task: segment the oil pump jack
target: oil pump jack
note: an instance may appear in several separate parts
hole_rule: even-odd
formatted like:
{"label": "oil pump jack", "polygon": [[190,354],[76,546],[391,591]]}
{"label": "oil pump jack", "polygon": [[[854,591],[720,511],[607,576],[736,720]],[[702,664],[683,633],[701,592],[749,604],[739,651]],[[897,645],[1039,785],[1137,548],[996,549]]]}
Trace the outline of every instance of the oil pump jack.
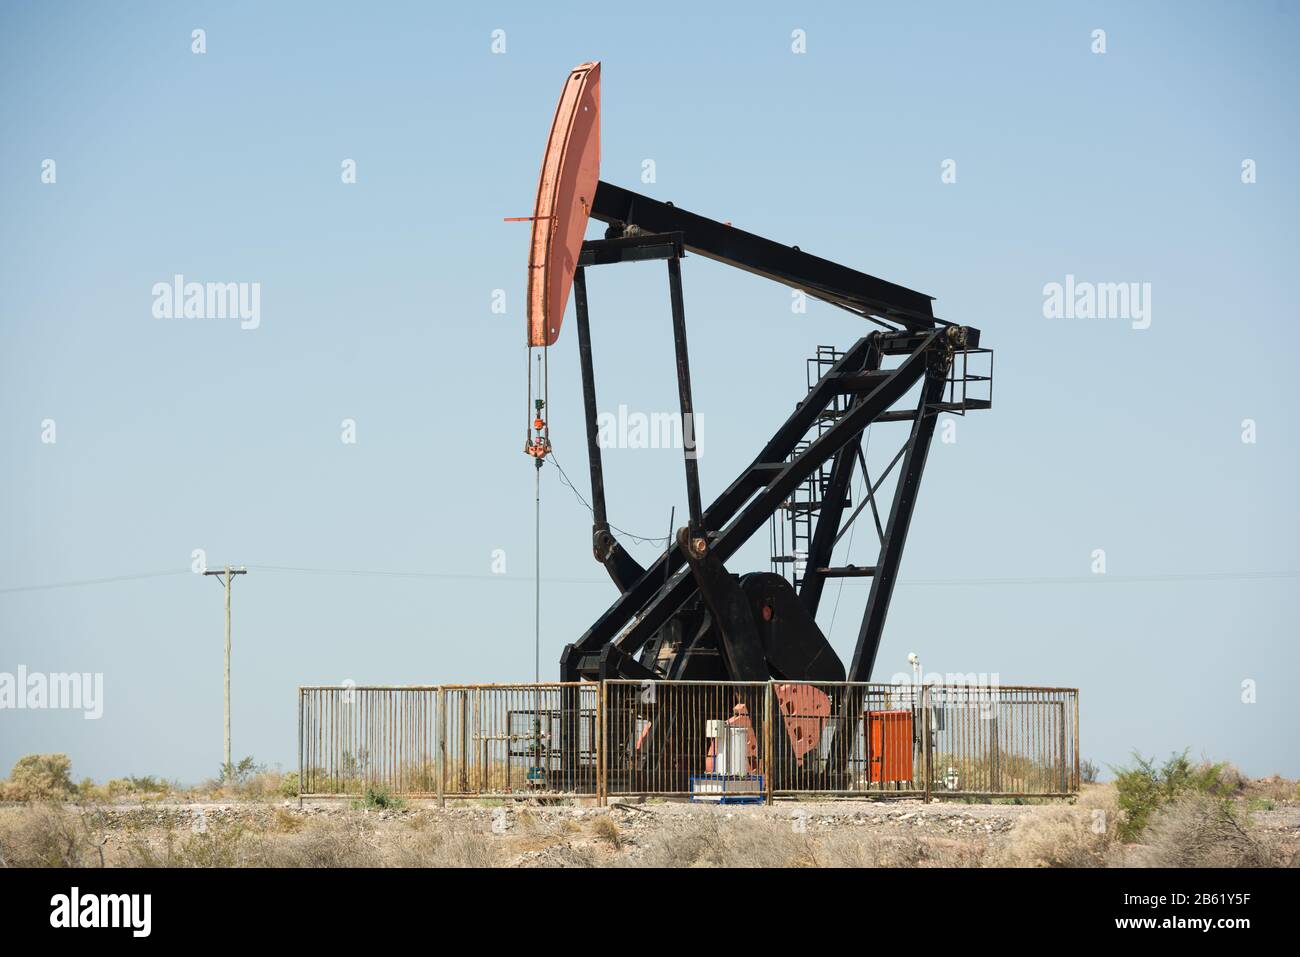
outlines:
{"label": "oil pump jack", "polygon": [[[980,330],[939,319],[933,314],[932,297],[600,180],[600,64],[594,61],[577,66],[566,79],[546,148],[533,217],[528,280],[528,348],[544,350],[556,341],[571,288],[580,357],[593,516],[593,552],[620,593],[607,610],[561,655],[560,678],[569,682],[595,679],[862,682],[870,680],[938,415],[991,407],[992,356],[980,343]],[[681,266],[688,254],[704,257],[792,287],[877,326],[845,349],[819,349],[815,382],[751,462],[707,507],[703,507],[691,425],[694,416]],[[607,518],[585,274],[591,268],[654,260],[666,260],[683,436],[689,519],[658,559],[645,568],[619,543]],[[847,669],[815,621],[828,578],[871,578],[853,658]],[[768,522],[790,524],[792,553],[772,556],[789,576],[770,570],[734,575],[725,563]],[[832,552],[850,523],[870,507],[880,548],[872,565],[832,565]],[[905,434],[902,446],[881,474],[869,476],[861,444],[868,427],[895,422]],[[541,460],[550,452],[544,382],[530,383],[530,429],[524,449]],[[892,498],[882,524],[881,485],[897,469]],[[860,467],[866,497],[853,507],[849,492]],[[591,219],[606,224],[605,238],[583,241]]]}

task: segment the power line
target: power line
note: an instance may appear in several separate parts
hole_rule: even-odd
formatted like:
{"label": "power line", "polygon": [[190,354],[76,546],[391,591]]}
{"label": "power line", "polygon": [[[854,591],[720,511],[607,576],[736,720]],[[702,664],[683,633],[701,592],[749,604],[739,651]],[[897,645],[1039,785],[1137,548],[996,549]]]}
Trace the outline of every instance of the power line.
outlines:
{"label": "power line", "polygon": [[122,575],[107,577],[33,585],[15,586],[0,588],[0,594],[86,586],[138,580],[187,574],[192,574],[192,570],[186,569]]}
{"label": "power line", "polygon": [[[1223,572],[1143,575],[1124,575],[1103,574],[1067,577],[1023,577],[924,579],[899,580],[899,587],[1020,586],[1202,582],[1229,581],[1264,581],[1300,578],[1300,569],[1268,572]],[[356,576],[427,580],[502,581],[533,584],[534,578],[487,573],[469,573],[335,568],[248,564],[249,569],[297,574],[336,576]],[[189,569],[183,569],[0,588],[0,594],[4,594],[87,586],[195,574]],[[547,576],[542,581],[565,584],[609,585],[609,579]]]}
{"label": "power line", "polygon": [[943,579],[919,579],[898,581],[899,586],[968,586],[1103,584],[1118,584],[1178,582],[1239,581],[1260,581],[1300,577],[1300,571],[1293,571],[1235,573],[1231,572],[1143,575],[1130,575],[1126,576],[1103,574],[1067,577]]}
{"label": "power line", "polygon": [[[249,564],[249,568],[258,570],[315,575],[357,576],[440,580],[494,580],[518,583],[534,583],[534,578],[491,573],[468,573],[328,568]],[[552,583],[587,584],[607,584],[610,579],[545,576],[542,581]]]}

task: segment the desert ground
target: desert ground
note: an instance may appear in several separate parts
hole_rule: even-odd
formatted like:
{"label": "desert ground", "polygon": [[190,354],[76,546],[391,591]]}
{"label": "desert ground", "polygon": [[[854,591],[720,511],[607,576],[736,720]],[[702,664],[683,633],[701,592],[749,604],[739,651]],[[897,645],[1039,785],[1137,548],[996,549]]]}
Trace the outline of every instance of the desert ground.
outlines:
{"label": "desert ground", "polygon": [[923,867],[1294,866],[1300,862],[1300,806],[1293,782],[1247,782],[1228,803],[1202,794],[1183,794],[1158,808],[1137,839],[1125,839],[1114,784],[1090,784],[1072,801],[986,803],[854,800],[725,806],[658,801],[593,806],[525,801],[427,802],[390,800],[385,808],[344,800],[298,802],[297,798],[124,800],[97,802],[15,802],[0,806],[0,866],[210,866],[681,867],[685,866],[834,867],[891,866]]}

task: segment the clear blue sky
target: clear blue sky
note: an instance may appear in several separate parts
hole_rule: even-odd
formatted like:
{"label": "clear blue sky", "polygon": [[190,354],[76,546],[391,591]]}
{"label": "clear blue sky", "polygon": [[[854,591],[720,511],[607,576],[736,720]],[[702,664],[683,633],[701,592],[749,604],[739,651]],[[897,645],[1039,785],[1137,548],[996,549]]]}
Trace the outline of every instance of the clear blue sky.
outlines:
{"label": "clear blue sky", "polygon": [[[998,673],[1003,681],[1081,687],[1084,755],[1102,763],[1187,747],[1255,773],[1298,774],[1297,417],[1286,407],[1297,362],[1297,7],[1260,0],[1243,3],[816,4],[491,5],[279,3],[7,3],[0,15],[0,528],[0,670],[103,672],[106,713],[98,722],[65,712],[0,712],[0,772],[27,751],[67,751],[79,777],[154,773],[195,781],[221,763],[221,589],[188,572],[192,550],[252,568],[235,586],[234,751],[288,767],[294,763],[294,689],[299,683],[512,680],[532,677],[532,466],[522,454],[526,227],[501,218],[530,212],[543,143],[565,71],[588,58],[603,61],[603,178],[933,294],[939,316],[979,327],[997,352],[996,408],[959,422],[956,444],[934,446],[875,677],[888,678],[916,650],[929,671]],[[849,344],[868,327],[827,305],[793,316],[786,288],[693,257],[683,265],[696,399],[706,421],[705,498],[728,482],[793,406],[816,343]],[[589,282],[602,409],[676,407],[662,266],[600,271]],[[589,554],[589,516],[548,466],[543,485],[544,671],[614,596]],[[678,452],[616,449],[606,455],[613,521],[656,536],[685,505]],[[200,281],[260,282],[261,324],[153,318],[151,287],[179,273]],[[1152,324],[1043,317],[1043,286],[1065,279],[1152,284]],[[552,436],[560,460],[586,493],[575,337],[568,326],[552,356]],[[866,582],[847,582],[831,635],[842,656],[850,655]],[[167,570],[175,574],[80,587],[31,587]],[[267,567],[430,573],[424,577],[288,572]],[[1088,576],[1093,548],[1107,551],[1106,579],[1053,583]],[[763,536],[732,569],[766,568]],[[340,442],[342,419],[357,420],[357,444]],[[359,182],[344,186],[339,164],[355,159]],[[192,29],[206,29],[207,53],[191,53]],[[492,550],[506,551],[507,575],[492,575]],[[957,160],[957,183],[940,182],[943,160]],[[1257,421],[1258,442],[1240,441],[1244,418]],[[507,290],[507,315],[491,313],[496,288]],[[807,53],[791,53],[793,29],[806,30]],[[1258,182],[1241,183],[1242,160],[1256,161]],[[1257,703],[1241,703],[1242,681],[1257,681]],[[657,183],[639,182],[644,159],[656,161]],[[57,161],[57,183],[41,183],[43,160]],[[42,420],[56,421],[57,443],[41,443]],[[494,29],[506,31],[506,54],[490,52]],[[1096,28],[1106,30],[1107,53],[1090,52]]]}

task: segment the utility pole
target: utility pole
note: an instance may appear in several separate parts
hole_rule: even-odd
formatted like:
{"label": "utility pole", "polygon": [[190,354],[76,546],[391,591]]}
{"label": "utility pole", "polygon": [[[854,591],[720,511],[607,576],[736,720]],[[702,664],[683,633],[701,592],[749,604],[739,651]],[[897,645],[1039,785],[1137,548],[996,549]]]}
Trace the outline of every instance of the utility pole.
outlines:
{"label": "utility pole", "polygon": [[233,768],[231,744],[231,709],[230,700],[231,672],[231,587],[233,576],[247,574],[247,568],[234,568],[227,564],[222,571],[203,571],[204,576],[222,576],[224,581],[225,597],[224,668],[224,774],[228,776]]}

